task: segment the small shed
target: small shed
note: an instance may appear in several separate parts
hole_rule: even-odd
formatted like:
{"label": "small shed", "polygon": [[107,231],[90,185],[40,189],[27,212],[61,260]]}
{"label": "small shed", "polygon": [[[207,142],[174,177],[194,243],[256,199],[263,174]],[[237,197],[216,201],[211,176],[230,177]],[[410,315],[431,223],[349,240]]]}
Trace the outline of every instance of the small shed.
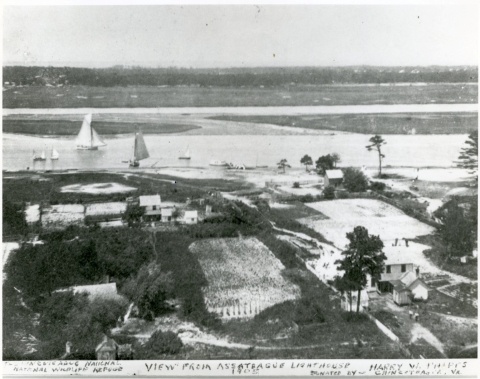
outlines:
{"label": "small shed", "polygon": [[171,222],[173,219],[173,215],[174,209],[172,208],[163,208],[161,211],[161,221],[164,222]]}
{"label": "small shed", "polygon": [[392,295],[393,293],[393,301],[398,305],[405,305],[410,303],[410,291],[401,280],[395,280],[390,282],[393,286]]}
{"label": "small shed", "polygon": [[325,172],[324,179],[324,183],[325,187],[326,187],[330,185],[337,187],[342,184],[343,180],[343,172],[340,170],[336,169],[334,170],[326,170]]}
{"label": "small shed", "polygon": [[429,287],[421,280],[417,278],[416,280],[411,283],[408,287],[411,291],[413,295],[414,299],[419,299],[426,300],[428,299],[428,295]]}
{"label": "small shed", "polygon": [[186,224],[197,224],[198,220],[198,213],[195,209],[194,211],[185,211],[184,220]]}
{"label": "small shed", "polygon": [[95,352],[98,361],[99,360],[116,360],[119,346],[116,342],[116,341],[109,337],[105,335],[102,342],[96,347]]}

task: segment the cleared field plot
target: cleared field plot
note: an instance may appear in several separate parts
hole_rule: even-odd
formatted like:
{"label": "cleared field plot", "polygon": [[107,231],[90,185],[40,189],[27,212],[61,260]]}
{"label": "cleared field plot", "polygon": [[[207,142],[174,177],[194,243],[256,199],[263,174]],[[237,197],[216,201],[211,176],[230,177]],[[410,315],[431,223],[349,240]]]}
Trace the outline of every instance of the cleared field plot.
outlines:
{"label": "cleared field plot", "polygon": [[85,217],[84,210],[84,206],[79,204],[65,204],[63,205],[54,205],[47,209],[44,209],[42,215],[42,226],[46,227],[55,228],[61,228],[65,227],[69,225],[75,225],[83,224]]}
{"label": "cleared field plot", "polygon": [[112,182],[110,183],[101,183],[81,185],[82,184],[76,184],[65,186],[61,188],[61,192],[81,193],[96,194],[124,193],[137,190],[136,188],[124,185],[117,183]]}
{"label": "cleared field plot", "polygon": [[[390,205],[377,200],[363,199],[349,199],[328,202],[308,203],[307,205],[323,213],[331,219],[324,220],[313,217],[302,218],[297,221],[324,235],[328,240],[332,241],[337,248],[344,249],[349,242],[345,233],[352,232],[355,226],[363,226],[367,228],[370,234],[379,235],[384,243],[384,251],[387,257],[387,262],[393,263],[413,263],[420,268],[421,273],[439,273],[443,272],[422,254],[429,246],[417,243],[410,242],[407,247],[404,239],[412,239],[418,236],[432,234],[436,229],[408,216],[398,209]],[[322,280],[324,274],[326,279],[334,273],[334,260],[339,257],[332,255],[329,260],[319,260],[319,262],[311,262],[311,266]],[[395,239],[399,240],[395,247]],[[330,263],[326,268],[322,265]]]}
{"label": "cleared field plot", "polygon": [[223,318],[238,317],[252,317],[260,311],[273,305],[288,300],[294,300],[300,297],[300,288],[287,280],[281,275],[281,271],[285,268],[267,247],[255,238],[225,238],[197,241],[190,246],[190,250],[196,255],[209,283],[203,290],[207,306],[210,310],[219,313]]}
{"label": "cleared field plot", "polygon": [[421,235],[431,234],[435,229],[428,225],[422,223],[406,215],[400,210],[390,205],[377,200],[365,199],[349,199],[326,202],[308,203],[307,205],[331,218],[327,220],[322,220],[307,218],[299,219],[298,221],[323,234],[326,238],[334,243],[337,247],[342,248],[348,243],[346,236],[346,232],[351,232],[355,226],[363,226],[367,228],[370,234],[379,235],[386,246],[390,245],[397,239],[401,240],[404,238],[411,239]]}
{"label": "cleared field plot", "polygon": [[86,206],[86,216],[93,216],[114,215],[118,215],[123,214],[126,210],[127,206],[127,202],[111,202],[107,203],[102,203],[90,204]]}

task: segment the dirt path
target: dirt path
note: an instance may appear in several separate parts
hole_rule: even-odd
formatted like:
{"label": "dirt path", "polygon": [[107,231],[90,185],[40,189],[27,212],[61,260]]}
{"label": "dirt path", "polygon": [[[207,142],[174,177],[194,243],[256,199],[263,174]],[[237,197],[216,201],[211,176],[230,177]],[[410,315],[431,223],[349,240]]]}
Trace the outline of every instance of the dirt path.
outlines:
{"label": "dirt path", "polygon": [[396,305],[392,302],[387,300],[384,305],[395,314],[394,315],[403,323],[402,331],[411,335],[409,343],[413,343],[418,340],[423,338],[429,344],[446,357],[444,350],[444,346],[442,342],[434,335],[427,329],[414,320],[409,318],[408,311],[404,308],[400,307]]}
{"label": "dirt path", "polygon": [[412,335],[410,342],[413,343],[418,340],[422,338],[446,357],[443,344],[429,330],[425,328],[421,325],[417,323],[415,323],[410,331]]}

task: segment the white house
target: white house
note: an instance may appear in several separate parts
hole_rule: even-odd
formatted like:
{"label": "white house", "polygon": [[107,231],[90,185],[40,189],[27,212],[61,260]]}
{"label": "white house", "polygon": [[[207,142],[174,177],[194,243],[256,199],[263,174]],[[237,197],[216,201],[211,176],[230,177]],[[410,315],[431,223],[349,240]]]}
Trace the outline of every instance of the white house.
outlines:
{"label": "white house", "polygon": [[161,200],[160,195],[156,194],[158,195],[142,196],[139,197],[139,203],[140,207],[144,208],[144,215],[146,219],[155,219],[160,218],[162,214],[161,207]]}
{"label": "white house", "polygon": [[336,187],[343,183],[343,173],[340,169],[336,169],[334,170],[326,170],[325,172],[324,179],[324,183],[325,187],[332,185]]}
{"label": "white house", "polygon": [[392,293],[393,301],[399,305],[410,304],[411,298],[427,300],[429,287],[418,277],[419,272],[415,270],[413,263],[405,261],[401,254],[387,254],[387,259],[385,262],[385,267],[380,279],[378,282],[374,282],[371,277],[367,277],[367,291],[375,290],[380,293]]}
{"label": "white house", "polygon": [[173,215],[174,209],[172,208],[163,208],[161,211],[161,221],[164,222],[169,222],[173,221]]}
{"label": "white house", "polygon": [[184,220],[185,223],[188,224],[197,224],[198,220],[198,213],[195,209],[194,211],[185,211]]}

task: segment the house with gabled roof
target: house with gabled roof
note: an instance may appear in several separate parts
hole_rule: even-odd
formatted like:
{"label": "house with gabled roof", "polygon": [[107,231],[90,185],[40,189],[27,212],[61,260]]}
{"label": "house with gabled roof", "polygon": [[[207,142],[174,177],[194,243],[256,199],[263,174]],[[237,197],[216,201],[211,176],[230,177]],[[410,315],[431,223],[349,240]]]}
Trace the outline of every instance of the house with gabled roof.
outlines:
{"label": "house with gabled roof", "polygon": [[391,293],[394,301],[399,305],[409,304],[414,299],[418,299],[427,300],[429,287],[419,278],[419,271],[415,270],[414,264],[406,260],[402,254],[387,254],[387,259],[385,263],[384,271],[381,275],[380,280],[375,281],[368,276],[367,291],[375,290],[379,293]]}
{"label": "house with gabled roof", "polygon": [[144,218],[148,220],[158,219],[161,218],[162,213],[161,206],[161,198],[159,194],[155,195],[141,196],[139,198],[139,206],[144,209]]}
{"label": "house with gabled roof", "polygon": [[338,169],[334,169],[336,170],[326,170],[325,172],[324,179],[324,183],[325,187],[332,185],[336,187],[337,187],[343,183],[343,171]]}

